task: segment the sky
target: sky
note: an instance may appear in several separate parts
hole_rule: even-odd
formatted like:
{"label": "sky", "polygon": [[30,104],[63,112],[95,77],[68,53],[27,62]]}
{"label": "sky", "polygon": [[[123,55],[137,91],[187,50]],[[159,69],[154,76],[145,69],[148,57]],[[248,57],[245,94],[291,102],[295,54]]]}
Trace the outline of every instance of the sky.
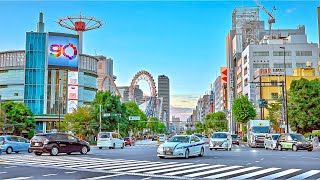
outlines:
{"label": "sky", "polygon": [[[226,65],[226,35],[232,27],[231,20],[234,8],[244,6],[256,6],[254,1],[181,1],[86,1],[44,1],[0,1],[0,51],[21,49],[25,49],[25,31],[36,31],[36,24],[38,20],[38,14],[41,9],[44,14],[45,31],[56,32],[75,33],[57,25],[57,19],[66,16],[75,16],[81,13],[85,16],[93,16],[103,21],[103,25],[100,29],[84,32],[84,53],[91,55],[104,55],[114,60],[114,73],[117,77],[116,84],[120,86],[129,85],[134,75],[141,70],[149,71],[156,81],[158,76],[163,74],[169,77],[170,81],[171,107],[171,115],[179,116],[183,120],[190,116],[199,97],[210,90],[210,86],[219,74],[220,67]],[[317,8],[320,4],[319,1],[281,1],[259,0],[266,9],[271,10],[273,6],[278,7],[275,14],[276,22],[272,28],[288,28],[295,29],[300,25],[305,25],[309,42],[318,42],[317,15]],[[143,90],[146,94],[150,94],[146,82],[140,82]],[[268,20],[267,14],[260,9],[260,20]],[[266,29],[269,24],[265,23]]]}

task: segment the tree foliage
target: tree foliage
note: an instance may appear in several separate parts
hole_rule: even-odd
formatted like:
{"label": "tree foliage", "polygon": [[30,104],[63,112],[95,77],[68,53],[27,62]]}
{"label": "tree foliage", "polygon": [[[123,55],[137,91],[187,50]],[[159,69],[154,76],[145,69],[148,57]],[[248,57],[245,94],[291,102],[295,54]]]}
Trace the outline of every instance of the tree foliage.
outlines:
{"label": "tree foliage", "polygon": [[254,119],[256,116],[256,111],[254,106],[252,102],[250,101],[249,101],[248,97],[244,96],[240,96],[240,97],[234,99],[232,107],[233,117],[237,123],[247,123],[250,119]]}
{"label": "tree foliage", "polygon": [[278,130],[278,132],[280,132],[279,127],[279,126],[283,120],[282,107],[282,105],[280,101],[275,101],[277,102],[273,102],[269,104],[267,109],[268,111],[268,117],[265,118],[269,120],[270,120],[271,124],[272,125],[274,129]]}
{"label": "tree foliage", "polygon": [[145,114],[142,110],[140,110],[137,104],[133,102],[126,102],[125,104],[127,117],[132,116],[139,116],[140,118],[140,120],[129,121],[128,128],[129,130],[133,131],[133,133],[135,136],[145,128],[146,128],[148,118],[147,120],[147,118]]}
{"label": "tree foliage", "polygon": [[[18,134],[21,135],[23,130],[30,131],[30,130],[35,128],[36,124],[36,122],[31,111],[24,103],[20,102],[15,102],[10,101],[2,103],[2,110],[6,109],[6,117],[7,121],[6,124],[10,124],[14,125],[14,134]],[[2,116],[3,118],[3,113]]]}
{"label": "tree foliage", "polygon": [[204,123],[206,127],[213,130],[214,131],[227,131],[227,121],[226,114],[223,112],[217,112],[215,113],[210,113],[206,115],[205,119],[205,123]]}
{"label": "tree foliage", "polygon": [[290,125],[292,130],[303,134],[307,132],[311,132],[313,130],[320,129],[320,79],[315,79],[310,81],[306,79],[302,78],[300,80],[296,80],[292,81],[288,95],[288,116]]}
{"label": "tree foliage", "polygon": [[61,126],[62,130],[68,132],[70,131],[76,134],[81,135],[82,135],[87,138],[94,134],[94,130],[97,129],[98,125],[98,123],[96,119],[92,118],[91,111],[93,110],[89,107],[86,106],[82,107],[78,107],[74,112],[70,114],[66,114],[64,118],[63,122],[61,122]]}

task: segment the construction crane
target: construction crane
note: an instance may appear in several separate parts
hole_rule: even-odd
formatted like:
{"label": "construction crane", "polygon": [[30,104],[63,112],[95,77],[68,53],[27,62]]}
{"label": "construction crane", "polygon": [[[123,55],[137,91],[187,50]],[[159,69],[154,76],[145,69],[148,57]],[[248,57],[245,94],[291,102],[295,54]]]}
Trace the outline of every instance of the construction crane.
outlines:
{"label": "construction crane", "polygon": [[275,19],[272,14],[274,10],[275,12],[276,8],[275,6],[274,6],[271,13],[264,7],[262,6],[258,0],[255,0],[255,1],[258,6],[259,7],[266,12],[269,17],[268,23],[269,25],[269,35],[271,35],[271,28],[273,23],[275,23]]}

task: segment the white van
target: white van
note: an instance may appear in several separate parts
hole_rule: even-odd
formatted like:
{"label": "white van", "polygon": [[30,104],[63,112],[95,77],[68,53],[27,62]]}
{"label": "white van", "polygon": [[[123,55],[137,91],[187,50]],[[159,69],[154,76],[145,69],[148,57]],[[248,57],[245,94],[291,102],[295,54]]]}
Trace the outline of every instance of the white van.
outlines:
{"label": "white van", "polygon": [[114,148],[119,147],[123,149],[125,147],[125,143],[123,139],[120,134],[112,132],[100,132],[98,135],[97,143],[97,147],[100,149],[102,149],[104,147],[109,147],[109,149],[116,149]]}
{"label": "white van", "polygon": [[160,142],[164,142],[168,139],[167,138],[165,134],[160,134],[158,135],[159,139]]}

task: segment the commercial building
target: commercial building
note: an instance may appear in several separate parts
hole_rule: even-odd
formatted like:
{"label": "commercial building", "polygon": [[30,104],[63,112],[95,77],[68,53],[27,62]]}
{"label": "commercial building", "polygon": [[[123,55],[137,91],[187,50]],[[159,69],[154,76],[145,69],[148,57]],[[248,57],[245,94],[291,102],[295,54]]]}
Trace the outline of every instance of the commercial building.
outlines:
{"label": "commercial building", "polygon": [[[163,98],[162,106],[162,110],[160,118],[160,121],[164,122],[168,122],[170,118],[170,82],[168,77],[164,75],[159,75],[158,78],[158,96],[159,98]],[[168,124],[167,125],[168,127]]]}
{"label": "commercial building", "polygon": [[97,66],[99,68],[97,69],[98,75],[98,85],[99,89],[105,91],[109,91],[116,95],[116,89],[114,81],[115,81],[117,77],[113,74],[113,61],[111,58],[107,58],[104,56],[95,56],[95,58],[99,59]]}

